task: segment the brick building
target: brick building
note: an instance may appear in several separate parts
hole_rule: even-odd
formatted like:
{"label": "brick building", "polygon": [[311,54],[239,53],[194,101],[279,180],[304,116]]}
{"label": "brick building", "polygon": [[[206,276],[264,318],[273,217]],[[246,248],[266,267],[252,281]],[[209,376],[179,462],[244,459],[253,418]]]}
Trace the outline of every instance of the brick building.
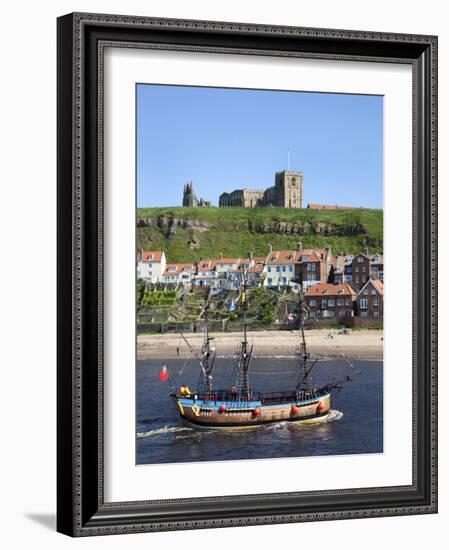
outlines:
{"label": "brick building", "polygon": [[303,291],[314,285],[320,283],[327,283],[332,266],[332,254],[330,248],[322,249],[303,249],[298,242],[298,259],[295,266],[297,282],[302,285]]}
{"label": "brick building", "polygon": [[338,284],[320,283],[311,287],[306,291],[304,296],[305,304],[308,310],[308,315],[313,318],[334,318],[336,323],[348,320],[354,316],[354,306],[357,294],[350,285],[345,283]]}
{"label": "brick building", "polygon": [[357,294],[356,303],[356,312],[359,317],[383,318],[383,309],[384,285],[380,279],[369,279]]}

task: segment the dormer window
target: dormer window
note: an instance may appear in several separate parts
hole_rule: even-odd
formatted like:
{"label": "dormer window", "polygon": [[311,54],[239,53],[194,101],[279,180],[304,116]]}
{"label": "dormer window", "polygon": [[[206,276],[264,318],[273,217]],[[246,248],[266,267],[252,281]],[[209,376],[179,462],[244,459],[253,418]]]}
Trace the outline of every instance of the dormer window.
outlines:
{"label": "dormer window", "polygon": [[343,294],[344,292],[344,290],[343,289],[339,289],[338,294]]}

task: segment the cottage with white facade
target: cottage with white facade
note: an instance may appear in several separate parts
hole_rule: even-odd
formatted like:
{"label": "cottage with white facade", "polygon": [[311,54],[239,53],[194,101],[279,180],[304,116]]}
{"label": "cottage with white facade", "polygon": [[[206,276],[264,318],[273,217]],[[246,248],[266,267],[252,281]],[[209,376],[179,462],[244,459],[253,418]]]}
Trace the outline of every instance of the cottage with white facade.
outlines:
{"label": "cottage with white facade", "polygon": [[137,278],[142,279],[151,283],[163,282],[163,275],[166,268],[166,257],[164,251],[148,251],[140,250],[137,259]]}

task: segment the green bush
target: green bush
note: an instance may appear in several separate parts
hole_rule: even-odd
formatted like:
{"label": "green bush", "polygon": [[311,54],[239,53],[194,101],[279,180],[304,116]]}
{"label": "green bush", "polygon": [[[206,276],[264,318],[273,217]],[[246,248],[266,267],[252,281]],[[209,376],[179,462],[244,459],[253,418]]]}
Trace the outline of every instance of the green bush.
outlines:
{"label": "green bush", "polygon": [[142,305],[155,306],[171,306],[175,304],[177,297],[177,292],[172,290],[168,291],[146,291],[143,296],[142,301]]}

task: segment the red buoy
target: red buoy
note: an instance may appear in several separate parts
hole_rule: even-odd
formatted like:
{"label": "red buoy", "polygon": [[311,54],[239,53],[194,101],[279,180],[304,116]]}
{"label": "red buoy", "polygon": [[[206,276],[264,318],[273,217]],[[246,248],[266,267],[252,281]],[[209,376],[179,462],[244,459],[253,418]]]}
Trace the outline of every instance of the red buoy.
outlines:
{"label": "red buoy", "polygon": [[296,413],[300,410],[299,409],[294,403],[291,407],[291,414],[298,414]]}
{"label": "red buoy", "polygon": [[257,407],[253,410],[253,416],[258,417],[260,414],[260,409],[261,408]]}
{"label": "red buoy", "polygon": [[223,413],[226,412],[227,408],[226,405],[222,404],[219,408],[219,413]]}

